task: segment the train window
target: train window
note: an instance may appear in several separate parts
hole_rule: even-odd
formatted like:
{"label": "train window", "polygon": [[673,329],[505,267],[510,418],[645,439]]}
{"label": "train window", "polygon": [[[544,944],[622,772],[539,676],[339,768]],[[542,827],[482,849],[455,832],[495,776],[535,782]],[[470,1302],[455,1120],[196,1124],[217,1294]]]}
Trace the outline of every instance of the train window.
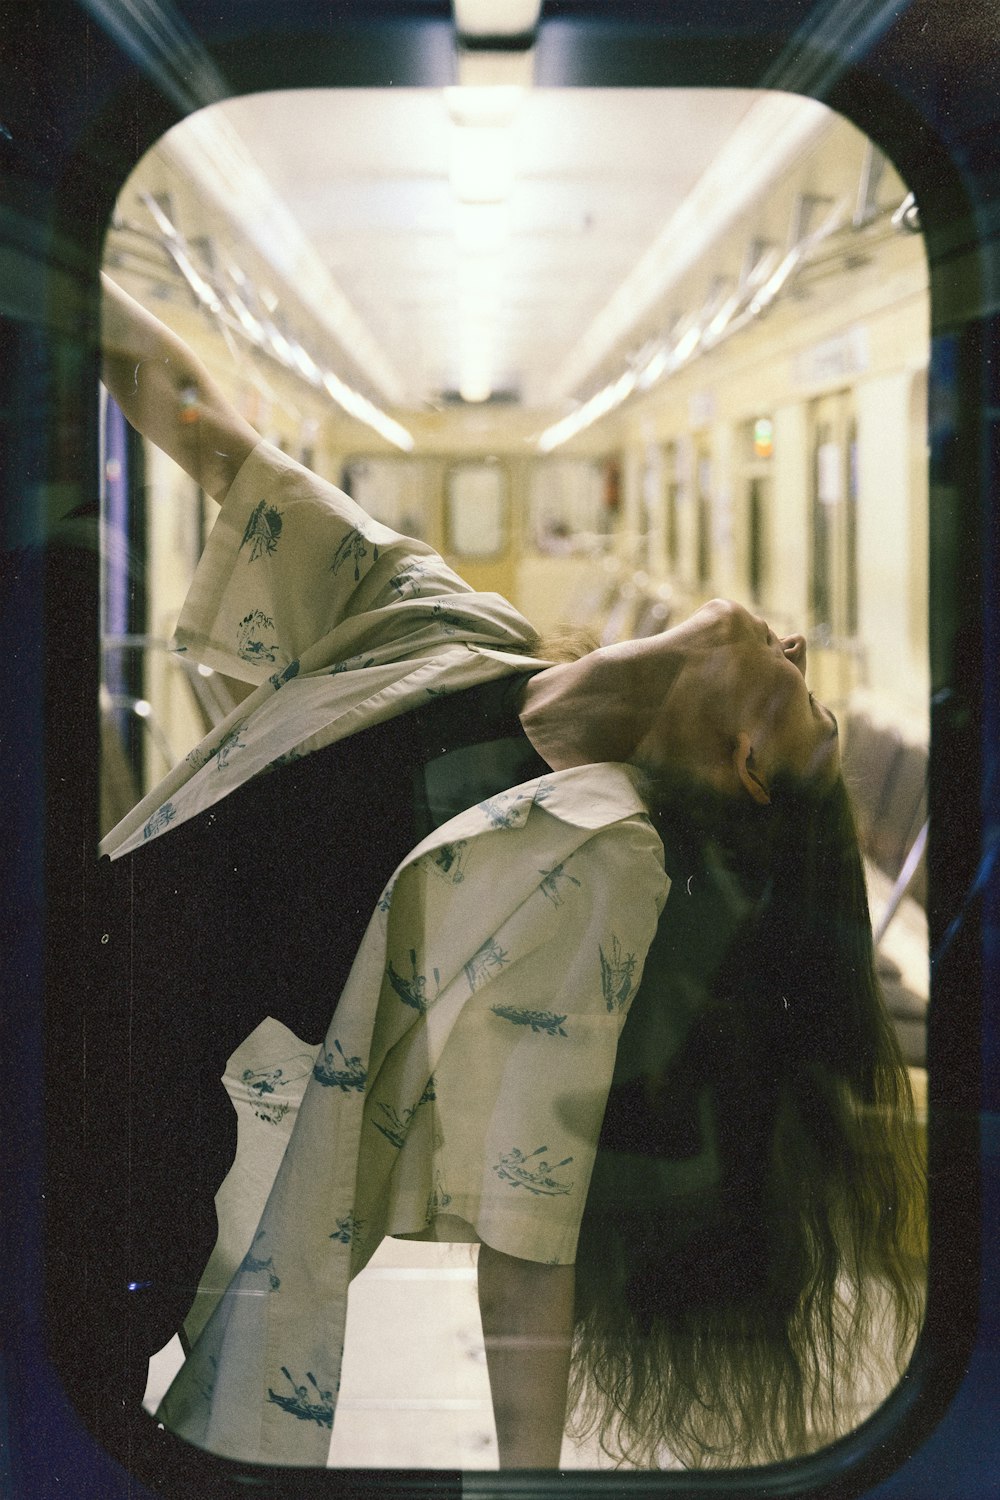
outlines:
{"label": "train window", "polygon": [[504,471],[496,462],[479,464],[466,463],[452,468],[448,473],[446,495],[447,533],[450,551],[458,558],[479,559],[496,557],[505,551],[508,529],[506,478]]}
{"label": "train window", "polygon": [[[226,953],[254,972],[238,987],[222,958],[205,958],[214,999],[229,985],[244,1019],[263,995],[292,1003],[295,867],[246,856],[251,833],[236,825],[249,782],[305,786],[327,744],[326,704],[349,702],[355,715],[421,681],[420,716],[373,761],[315,797],[363,865],[381,797],[395,818],[394,758],[415,757],[448,714],[453,687],[468,687],[507,607],[491,601],[471,632],[464,591],[444,601],[433,548],[482,596],[504,595],[541,633],[499,642],[523,658],[581,627],[565,657],[659,636],[716,594],[738,599],[789,641],[804,635],[826,748],[835,714],[876,918],[877,974],[889,1011],[804,1023],[783,990],[759,1029],[737,1011],[748,973],[715,981],[728,923],[764,912],[772,888],[757,865],[739,901],[711,846],[666,898],[676,934],[649,961],[667,966],[673,1010],[638,1007],[600,1101],[561,1095],[532,1136],[498,1143],[480,1177],[513,1198],[523,1219],[557,1219],[585,1150],[544,1133],[562,1127],[599,1150],[578,1273],[591,1387],[578,1383],[561,1467],[651,1469],[703,1462],[732,1467],[812,1454],[861,1426],[896,1387],[920,1322],[924,1222],[913,1212],[895,1239],[878,1194],[905,1193],[863,1133],[900,1150],[913,1209],[926,1098],[927,576],[927,270],[920,239],[895,222],[907,187],[846,119],[792,96],[658,90],[528,90],[526,99],[399,89],[264,94],[197,111],[150,150],[124,185],[106,237],[104,268],[197,353],[236,413],[199,478],[133,435],[111,393],[102,393],[102,821],[118,865],[140,850],[173,900],[192,827],[212,828],[196,910],[184,910],[191,960],[237,884]],[[151,1360],[144,1408],[197,1446],[242,1462],[277,1461],[340,1468],[484,1468],[498,1463],[494,1392],[475,1295],[476,1248],[441,1162],[449,1161],[434,1069],[403,1099],[421,1060],[386,1041],[387,1097],[369,1122],[378,1170],[426,1127],[427,1159],[392,1197],[392,1218],[345,1201],[316,1229],[314,1181],[287,1139],[308,1140],[310,1100],[349,1104],[368,1087],[363,1049],[288,1028],[275,1009],[228,1052],[226,1089],[239,1121],[235,1168],[218,1195],[220,1235],[182,1326]],[[293,1316],[296,1353],[261,1352],[253,1319],[266,1298],[294,1298],[297,1221],[280,1218],[286,1189],[335,1257],[392,1228],[352,1288],[342,1381],[304,1303]],[[478,1076],[546,1096],[573,1022],[513,988],[475,1022],[513,1037],[510,1067],[472,1061],[452,1079],[471,1109]],[[741,1449],[690,1394],[704,1370],[721,1391],[740,1362],[740,1341],[767,1343],[756,1295],[785,1318],[800,1364],[757,1362],[767,1378],[741,1395],[753,1417]],[[905,1334],[889,1356],[876,1298],[837,1285],[837,1217],[806,1191],[812,1170],[876,1240]],[[317,581],[321,629],[280,570],[293,551],[303,465],[361,507],[329,556],[304,544],[298,561]],[[396,1020],[435,1029],[445,967],[410,942],[381,967]],[[226,639],[187,625],[171,664],[166,648],[186,603],[220,582],[227,544],[239,561],[224,577],[262,590],[246,605],[227,601]],[[476,925],[464,832],[423,860],[428,911],[446,897]],[[616,933],[593,959],[597,1023],[631,1005],[637,955]],[[808,1307],[825,1307],[830,1357],[858,1356],[836,1393],[794,1387],[816,1348]],[[512,966],[498,935],[486,932],[456,966],[471,999]],[[201,487],[253,432],[289,500],[266,493],[250,453],[210,501]],[[568,861],[538,869],[540,902],[566,922],[581,884]],[[651,1396],[602,1406],[594,1391],[624,1390],[644,1362],[673,1425],[654,1432]],[[854,1153],[858,1182],[837,1181],[822,1135],[832,1120]],[[385,607],[401,631],[417,621],[399,678],[392,632],[371,641],[369,612]],[[663,166],[662,141],[689,119],[697,166]],[[493,793],[471,800],[500,839],[523,815]],[[151,896],[145,958],[168,954],[177,934]],[[313,818],[302,819],[296,855],[322,887]],[[197,390],[183,387],[177,421],[189,436],[200,420]],[[570,1263],[562,1238],[530,1258],[557,1273]],[[869,1044],[885,1072],[854,1082],[850,1069]],[[668,234],[675,215],[699,245],[685,260]],[[752,1053],[773,1086],[748,1089],[740,1064]],[[437,680],[429,639],[467,675]],[[256,1380],[261,1449],[239,1392]],[[174,1201],[158,1225],[181,1259]],[[137,1308],[155,1283],[139,1274],[127,1283]],[[421,543],[395,567],[398,532]],[[160,1009],[184,1004],[183,971]],[[392,910],[387,882],[364,912]],[[764,139],[775,163],[747,173]],[[919,1113],[906,1114],[904,1077],[915,1087]],[[193,1083],[175,1107],[202,1108]],[[342,593],[365,605],[338,617]],[[793,1273],[801,1304],[781,1301]]]}
{"label": "train window", "polygon": [[710,586],[713,578],[714,513],[712,483],[712,461],[709,451],[700,447],[695,460],[696,480],[695,518],[696,522],[696,576],[699,587],[704,589]]}
{"label": "train window", "polygon": [[858,506],[857,465],[857,428],[847,392],[813,402],[811,411],[814,457],[811,586],[814,625],[822,637],[852,639],[856,634],[858,614],[857,514]]}
{"label": "train window", "polygon": [[681,503],[681,493],[682,483],[679,472],[680,456],[679,445],[675,442],[666,445],[664,455],[665,489],[664,498],[665,546],[666,564],[671,571],[676,571],[679,562],[680,552],[679,514]]}
{"label": "train window", "polygon": [[767,570],[771,550],[769,538],[771,499],[771,462],[774,453],[773,420],[761,416],[744,425],[742,436],[744,483],[746,495],[747,563],[746,570],[749,593],[754,604],[766,608],[770,602],[768,595],[769,580]]}
{"label": "train window", "polygon": [[366,456],[349,458],[343,468],[341,479],[342,487],[362,508],[377,520],[394,529],[421,539],[426,539],[432,523],[428,520],[424,495],[426,478],[424,461]]}
{"label": "train window", "polygon": [[[434,228],[440,256],[454,256],[461,337],[444,315],[445,279],[425,265],[386,320],[381,288],[424,254],[417,234],[408,257],[379,230],[397,211],[378,185],[397,151],[433,148],[443,122],[465,148],[511,144],[497,118],[466,120],[471,104],[420,95],[376,102],[317,95],[238,101],[192,117],[149,153],[123,188],[107,241],[105,266],[200,354],[226,389],[236,415],[280,454],[336,482],[365,514],[325,566],[323,589],[360,588],[396,533],[438,548],[475,589],[505,594],[549,640],[617,642],[660,634],[713,594],[734,594],[782,631],[808,634],[816,689],[841,721],[846,763],[859,794],[870,878],[881,908],[879,964],[909,1065],[920,1075],[927,982],[920,870],[903,879],[926,816],[921,776],[927,752],[911,722],[927,679],[912,637],[912,670],[903,677],[871,628],[880,529],[912,530],[910,434],[896,424],[892,474],[905,519],[880,519],[887,392],[899,406],[900,369],[926,362],[926,336],[872,348],[896,308],[876,295],[882,242],[911,303],[926,293],[918,242],[893,239],[887,223],[904,190],[886,167],[861,225],[829,206],[845,193],[845,160],[864,168],[864,138],[833,115],[797,128],[821,143],[718,228],[699,265],[659,291],[663,326],[596,395],[550,425],[486,377],[497,349],[500,264],[515,281],[504,360],[534,359],[532,379],[541,382],[546,341],[530,342],[524,313],[548,230],[529,228],[540,209],[525,186],[522,234],[538,233],[532,254],[465,245],[492,222],[493,189],[462,174],[454,231]],[[130,434],[110,395],[104,399],[104,586],[106,826],[133,795],[153,796],[134,833],[170,852],[177,791],[153,791],[174,761],[212,787],[240,765],[248,691],[307,696],[310,675],[282,644],[284,600],[267,595],[233,614],[234,645],[168,660],[166,646],[187,591],[221,563],[197,566],[216,508],[176,463]],[[334,1467],[402,1462],[409,1451],[428,1466],[496,1461],[484,1364],[466,1359],[446,1412],[379,1437],[366,1414],[403,1401],[396,1376],[365,1349],[372,1330],[398,1318],[426,1279],[459,1347],[481,1352],[470,1247],[441,1245],[403,1220],[353,1287],[340,1407],[327,1462]],[[250,1144],[271,1164],[313,1065],[297,1033],[278,1028],[229,1067],[227,1087],[242,1122],[236,1163],[219,1199],[221,1234],[183,1329],[192,1360],[172,1341],[152,1360],[144,1405],[184,1432],[204,1394],[218,1291],[234,1272],[280,1283],[282,1250],[269,1248]],[[350,226],[323,221],[371,325],[394,331],[419,304],[426,348],[408,371],[412,400],[375,339],[333,294],[304,232],[316,201],[297,161],[303,135],[330,140],[361,126],[375,132],[396,118],[361,194],[342,162],[340,185]],[[693,1248],[676,1247],[696,1303],[710,1288],[690,1257],[711,1265],[734,1310],[742,1295],[736,1266],[709,1250],[724,1215],[708,1095],[683,1092],[676,1116],[655,1124],[666,1142],[668,1199],[634,1207],[639,1239],[679,1192]],[[615,1455],[637,1468],[675,1464],[678,1453],[642,1433],[638,1415],[600,1413],[579,1390],[574,1441],[563,1452],[564,1465],[601,1468]],[[287,1358],[267,1389],[267,1407],[330,1432],[334,1376]],[[565,1195],[577,1147],[556,1155],[540,1141],[530,1154],[518,1142],[497,1159],[499,1178],[533,1201]],[[253,491],[236,542],[248,578],[291,545],[287,507]],[[578,1269],[594,1318],[633,1316],[597,1250],[620,1231],[589,1231]],[[323,692],[343,693],[343,673],[378,674],[380,657],[351,625],[347,658],[322,665]],[[432,982],[412,944],[407,962],[392,968],[394,994],[421,1014]],[[389,599],[421,608],[427,564],[422,551],[386,575]],[[926,580],[911,548],[884,584],[902,615]],[[421,1187],[431,1225],[464,1223],[438,1169]],[[333,1047],[315,1075],[347,1095],[362,1060]],[[566,1036],[565,1015],[501,1006],[533,1038]],[[720,101],[720,149],[755,117],[752,97]],[[425,614],[450,650],[464,627],[462,611],[436,596]],[[612,1148],[596,1167],[587,1212],[604,1213],[620,1155]],[[240,160],[249,207],[233,213],[212,172]],[[377,1128],[399,1150],[416,1107],[392,1098]],[[502,946],[486,947],[466,964],[473,990],[507,962]],[[679,1307],[660,1331],[663,1367],[686,1349]],[[270,768],[305,775],[303,744],[274,742]],[[352,1245],[372,1210],[349,1208],[326,1238]],[[626,980],[632,958],[613,947],[601,957],[604,989]],[[778,204],[788,208],[797,274],[776,254]],[[435,863],[436,874],[457,890],[465,857],[460,840]],[[834,1433],[799,1423],[792,1448],[808,1451]],[[660,1041],[623,1032],[620,1066]],[[876,1397],[858,1388],[837,1398],[861,1420]],[[268,207],[281,255],[251,225]],[[624,1367],[587,1324],[593,1357]],[[539,98],[528,105],[559,121],[560,100]],[[619,240],[609,237],[620,278],[632,275]],[[609,163],[608,214],[624,207]],[[421,201],[411,175],[398,184],[399,201]],[[434,339],[447,336],[458,362],[450,372]],[[671,99],[648,96],[632,108],[670,111]],[[298,225],[282,197],[298,181]],[[190,425],[194,402],[183,395],[179,423]],[[917,1256],[915,1225],[898,1255]],[[686,314],[667,311],[666,297],[687,299]],[[421,211],[432,226],[441,206],[429,198]],[[721,918],[707,908],[700,921],[713,932]],[[612,1130],[625,1129],[611,1090]],[[545,899],[561,907],[557,874]],[[474,370],[461,372],[474,333]],[[379,381],[397,401],[373,400]],[[347,329],[352,357],[336,352]]]}

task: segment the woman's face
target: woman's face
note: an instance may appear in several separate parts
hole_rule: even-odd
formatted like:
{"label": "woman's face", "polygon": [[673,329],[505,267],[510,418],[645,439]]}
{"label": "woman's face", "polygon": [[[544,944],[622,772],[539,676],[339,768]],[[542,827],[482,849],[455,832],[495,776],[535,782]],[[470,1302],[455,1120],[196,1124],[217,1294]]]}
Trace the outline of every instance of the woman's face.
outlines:
{"label": "woman's face", "polygon": [[705,669],[711,671],[736,720],[736,726],[749,735],[758,767],[768,776],[785,770],[808,779],[833,777],[839,769],[837,719],[810,692],[806,682],[806,641],[801,634],[778,638],[763,619],[733,601],[712,600],[677,629],[688,637],[688,649],[704,654]]}

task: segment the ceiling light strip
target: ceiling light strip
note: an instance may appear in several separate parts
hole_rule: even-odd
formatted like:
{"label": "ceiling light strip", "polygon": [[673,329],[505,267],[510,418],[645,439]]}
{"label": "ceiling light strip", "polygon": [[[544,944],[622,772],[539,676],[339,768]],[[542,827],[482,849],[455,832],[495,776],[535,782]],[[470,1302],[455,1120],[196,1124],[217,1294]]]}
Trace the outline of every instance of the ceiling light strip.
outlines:
{"label": "ceiling light strip", "polygon": [[281,199],[236,130],[219,111],[213,110],[191,117],[167,133],[156,148],[197,183],[201,191],[219,208],[236,235],[252,244],[268,266],[290,287],[324,332],[329,333],[390,405],[403,405],[406,386],[369,329],[329,273],[286,203]]}
{"label": "ceiling light strip", "polygon": [[161,233],[163,246],[198,300],[220,323],[224,334],[230,329],[240,332],[254,347],[269,355],[315,388],[322,388],[346,412],[374,430],[395,446],[407,452],[414,449],[414,438],[406,428],[331,371],[322,369],[302,345],[282,331],[272,319],[257,319],[247,306],[246,297],[259,301],[246,275],[233,269],[231,274],[240,284],[240,292],[227,291],[223,298],[193,263],[182,235],[152,194],[142,193],[141,198]]}
{"label": "ceiling light strip", "polygon": [[846,208],[844,200],[837,201],[816,229],[791,247],[773,271],[770,257],[762,258],[744,284],[709,315],[689,322],[673,344],[663,342],[644,352],[641,361],[601,389],[568,416],[551,425],[540,434],[535,444],[541,453],[549,453],[621,405],[636,390],[644,392],[685,365],[698,354],[711,349],[752,322],[772,305],[798,268],[805,263],[808,253],[843,225]]}
{"label": "ceiling light strip", "polygon": [[823,104],[775,93],[757,101],[693,189],[570,352],[553,379],[548,395],[549,400],[563,399],[577,389],[643,317],[651,313],[664,296],[778,175],[830,126],[833,118]]}

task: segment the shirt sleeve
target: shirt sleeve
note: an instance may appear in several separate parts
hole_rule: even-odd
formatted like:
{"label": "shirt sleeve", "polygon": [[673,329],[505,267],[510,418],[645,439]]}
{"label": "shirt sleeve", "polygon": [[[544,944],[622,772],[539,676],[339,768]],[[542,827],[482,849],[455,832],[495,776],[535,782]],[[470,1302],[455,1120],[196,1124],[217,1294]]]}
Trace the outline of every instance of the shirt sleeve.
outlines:
{"label": "shirt sleeve", "polygon": [[666,896],[661,843],[646,819],[631,817],[584,838],[536,809],[525,828],[501,827],[468,845],[447,845],[422,857],[402,873],[389,898],[387,958],[371,1052],[355,1209],[367,1228],[354,1247],[360,1265],[384,1233],[420,1232],[437,1211],[459,1217],[495,1248],[522,1259],[566,1263],[572,1260],[620,1036]]}
{"label": "shirt sleeve", "polygon": [[256,684],[287,671],[309,649],[348,619],[421,596],[436,597],[472,593],[468,585],[427,545],[397,533],[373,520],[349,497],[264,441],[260,443],[243,465],[228,492],[196,572],[177,627],[173,648],[239,679]]}

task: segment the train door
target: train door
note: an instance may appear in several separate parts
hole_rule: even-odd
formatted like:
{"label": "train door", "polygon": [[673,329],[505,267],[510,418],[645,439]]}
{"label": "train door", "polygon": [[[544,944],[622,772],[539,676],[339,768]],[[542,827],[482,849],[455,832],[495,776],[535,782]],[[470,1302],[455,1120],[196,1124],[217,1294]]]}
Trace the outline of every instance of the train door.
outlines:
{"label": "train door", "polygon": [[824,396],[811,403],[809,418],[811,441],[811,530],[809,595],[814,668],[818,692],[830,701],[843,702],[859,679],[857,504],[857,425],[851,391],[841,391]]}

